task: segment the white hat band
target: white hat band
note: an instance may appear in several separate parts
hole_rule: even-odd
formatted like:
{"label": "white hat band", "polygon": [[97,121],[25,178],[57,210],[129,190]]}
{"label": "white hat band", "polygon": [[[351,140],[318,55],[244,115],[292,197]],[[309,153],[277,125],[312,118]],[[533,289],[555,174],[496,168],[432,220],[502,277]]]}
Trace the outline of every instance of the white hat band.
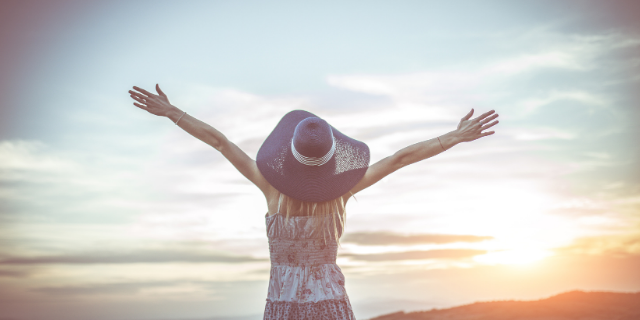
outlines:
{"label": "white hat band", "polygon": [[332,146],[330,150],[322,157],[308,157],[301,154],[297,151],[295,147],[292,138],[291,143],[291,149],[294,156],[299,162],[305,165],[310,166],[320,166],[328,162],[335,153],[335,139],[332,133]]}

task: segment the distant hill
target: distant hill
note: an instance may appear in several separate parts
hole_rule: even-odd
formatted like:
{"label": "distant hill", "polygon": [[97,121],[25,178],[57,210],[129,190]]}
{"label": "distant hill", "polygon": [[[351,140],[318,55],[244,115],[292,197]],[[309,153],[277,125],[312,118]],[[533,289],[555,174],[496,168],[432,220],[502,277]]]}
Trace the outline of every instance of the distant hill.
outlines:
{"label": "distant hill", "polygon": [[640,320],[640,293],[585,292],[581,291],[572,291],[541,300],[531,301],[501,301],[481,302],[445,309],[433,309],[429,311],[422,311],[406,313],[400,312],[379,316],[370,320]]}

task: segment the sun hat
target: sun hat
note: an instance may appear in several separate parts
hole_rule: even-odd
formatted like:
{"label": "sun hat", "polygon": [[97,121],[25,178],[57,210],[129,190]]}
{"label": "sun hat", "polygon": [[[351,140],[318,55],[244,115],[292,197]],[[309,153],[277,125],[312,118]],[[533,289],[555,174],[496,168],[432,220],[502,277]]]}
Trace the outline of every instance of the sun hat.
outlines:
{"label": "sun hat", "polygon": [[294,110],[285,115],[265,140],[257,153],[256,160],[258,168],[267,181],[280,192],[292,198],[304,201],[315,202],[322,202],[335,199],[345,194],[358,183],[365,173],[369,165],[370,155],[369,149],[366,144],[345,135],[330,125],[324,120],[309,112],[302,110]]}

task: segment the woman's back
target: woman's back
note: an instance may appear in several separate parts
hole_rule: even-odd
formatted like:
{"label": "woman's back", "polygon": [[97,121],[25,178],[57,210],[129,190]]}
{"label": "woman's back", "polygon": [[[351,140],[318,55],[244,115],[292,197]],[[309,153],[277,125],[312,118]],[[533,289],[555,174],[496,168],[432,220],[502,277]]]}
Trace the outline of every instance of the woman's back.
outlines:
{"label": "woman's back", "polygon": [[334,219],[327,219],[321,216],[292,216],[288,218],[283,214],[277,213],[265,218],[271,261],[270,280],[264,319],[355,319],[345,288],[345,278],[336,263],[338,244],[331,221],[340,221],[340,216],[336,212]]}

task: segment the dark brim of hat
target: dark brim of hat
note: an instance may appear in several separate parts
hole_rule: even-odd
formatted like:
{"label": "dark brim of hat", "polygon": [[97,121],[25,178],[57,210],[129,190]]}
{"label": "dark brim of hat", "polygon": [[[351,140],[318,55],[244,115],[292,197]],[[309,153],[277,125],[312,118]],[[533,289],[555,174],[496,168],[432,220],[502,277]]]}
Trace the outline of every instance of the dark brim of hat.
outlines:
{"label": "dark brim of hat", "polygon": [[335,199],[345,194],[355,186],[364,175],[369,165],[370,156],[369,147],[365,143],[348,137],[331,126],[336,145],[334,156],[326,163],[320,166],[310,166],[300,163],[293,155],[291,149],[291,142],[295,129],[299,122],[309,117],[318,117],[311,113],[301,110],[294,110],[285,115],[264,142],[258,152],[256,159],[257,166],[267,181],[275,188],[284,194],[295,199],[312,202],[322,202]]}

